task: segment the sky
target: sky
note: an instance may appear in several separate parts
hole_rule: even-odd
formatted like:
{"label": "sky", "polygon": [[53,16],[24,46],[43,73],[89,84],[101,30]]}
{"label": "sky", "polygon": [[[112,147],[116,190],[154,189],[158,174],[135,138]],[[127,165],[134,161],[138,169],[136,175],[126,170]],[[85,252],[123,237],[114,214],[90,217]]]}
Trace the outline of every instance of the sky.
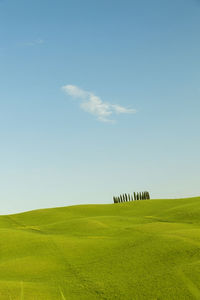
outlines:
{"label": "sky", "polygon": [[200,0],[194,0],[58,0],[0,0],[0,196],[1,202],[0,215],[40,208],[91,203],[112,203],[112,197],[121,193],[148,190],[153,198],[175,198],[200,195],[200,26]]}

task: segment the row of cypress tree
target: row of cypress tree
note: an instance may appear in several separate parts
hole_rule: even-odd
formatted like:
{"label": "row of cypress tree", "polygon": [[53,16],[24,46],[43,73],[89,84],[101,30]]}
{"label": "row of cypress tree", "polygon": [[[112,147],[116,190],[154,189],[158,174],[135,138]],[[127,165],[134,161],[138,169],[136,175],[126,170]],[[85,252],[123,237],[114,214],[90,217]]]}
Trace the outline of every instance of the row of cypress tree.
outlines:
{"label": "row of cypress tree", "polygon": [[114,196],[113,199],[114,203],[129,202],[129,201],[142,200],[146,200],[150,199],[150,195],[148,191],[143,191],[145,192],[139,192],[135,193],[135,191],[131,196],[130,194],[126,194],[126,193],[121,195],[117,197]]}

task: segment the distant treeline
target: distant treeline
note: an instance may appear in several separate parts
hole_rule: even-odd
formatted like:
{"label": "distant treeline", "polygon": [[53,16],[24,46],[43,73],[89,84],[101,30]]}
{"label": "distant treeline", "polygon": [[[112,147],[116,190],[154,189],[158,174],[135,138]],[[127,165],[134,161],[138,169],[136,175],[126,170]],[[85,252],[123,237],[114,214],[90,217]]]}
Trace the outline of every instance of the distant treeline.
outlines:
{"label": "distant treeline", "polygon": [[126,193],[121,195],[117,197],[114,196],[113,199],[114,203],[129,202],[129,201],[142,200],[146,200],[150,199],[150,195],[149,192],[145,191],[143,192],[136,193],[134,192],[131,196],[130,194],[126,194]]}

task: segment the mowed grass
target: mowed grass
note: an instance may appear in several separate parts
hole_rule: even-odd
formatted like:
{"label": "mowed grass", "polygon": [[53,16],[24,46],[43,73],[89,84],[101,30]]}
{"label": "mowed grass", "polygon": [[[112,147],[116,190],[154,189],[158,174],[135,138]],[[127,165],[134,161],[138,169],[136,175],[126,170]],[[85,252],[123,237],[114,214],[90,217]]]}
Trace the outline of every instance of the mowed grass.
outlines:
{"label": "mowed grass", "polygon": [[128,203],[104,205],[85,205],[39,210],[8,216],[0,216],[0,299],[38,300],[42,299],[46,300],[101,299],[126,299],[130,300],[145,299],[150,300],[181,299],[200,299],[200,198],[192,198],[190,199],[158,200],[137,201]]}

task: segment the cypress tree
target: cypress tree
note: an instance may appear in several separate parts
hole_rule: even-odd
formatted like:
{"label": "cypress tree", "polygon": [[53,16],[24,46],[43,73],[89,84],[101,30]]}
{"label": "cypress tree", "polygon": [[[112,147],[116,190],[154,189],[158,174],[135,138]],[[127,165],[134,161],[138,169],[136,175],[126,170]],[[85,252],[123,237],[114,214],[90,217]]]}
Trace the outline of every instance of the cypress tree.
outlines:
{"label": "cypress tree", "polygon": [[128,202],[136,200],[145,200],[150,199],[150,193],[147,191],[143,191],[145,192],[134,192],[133,195],[128,194],[124,193],[126,194],[120,194],[120,196],[116,197],[117,196],[113,196],[113,202],[115,203]]}

